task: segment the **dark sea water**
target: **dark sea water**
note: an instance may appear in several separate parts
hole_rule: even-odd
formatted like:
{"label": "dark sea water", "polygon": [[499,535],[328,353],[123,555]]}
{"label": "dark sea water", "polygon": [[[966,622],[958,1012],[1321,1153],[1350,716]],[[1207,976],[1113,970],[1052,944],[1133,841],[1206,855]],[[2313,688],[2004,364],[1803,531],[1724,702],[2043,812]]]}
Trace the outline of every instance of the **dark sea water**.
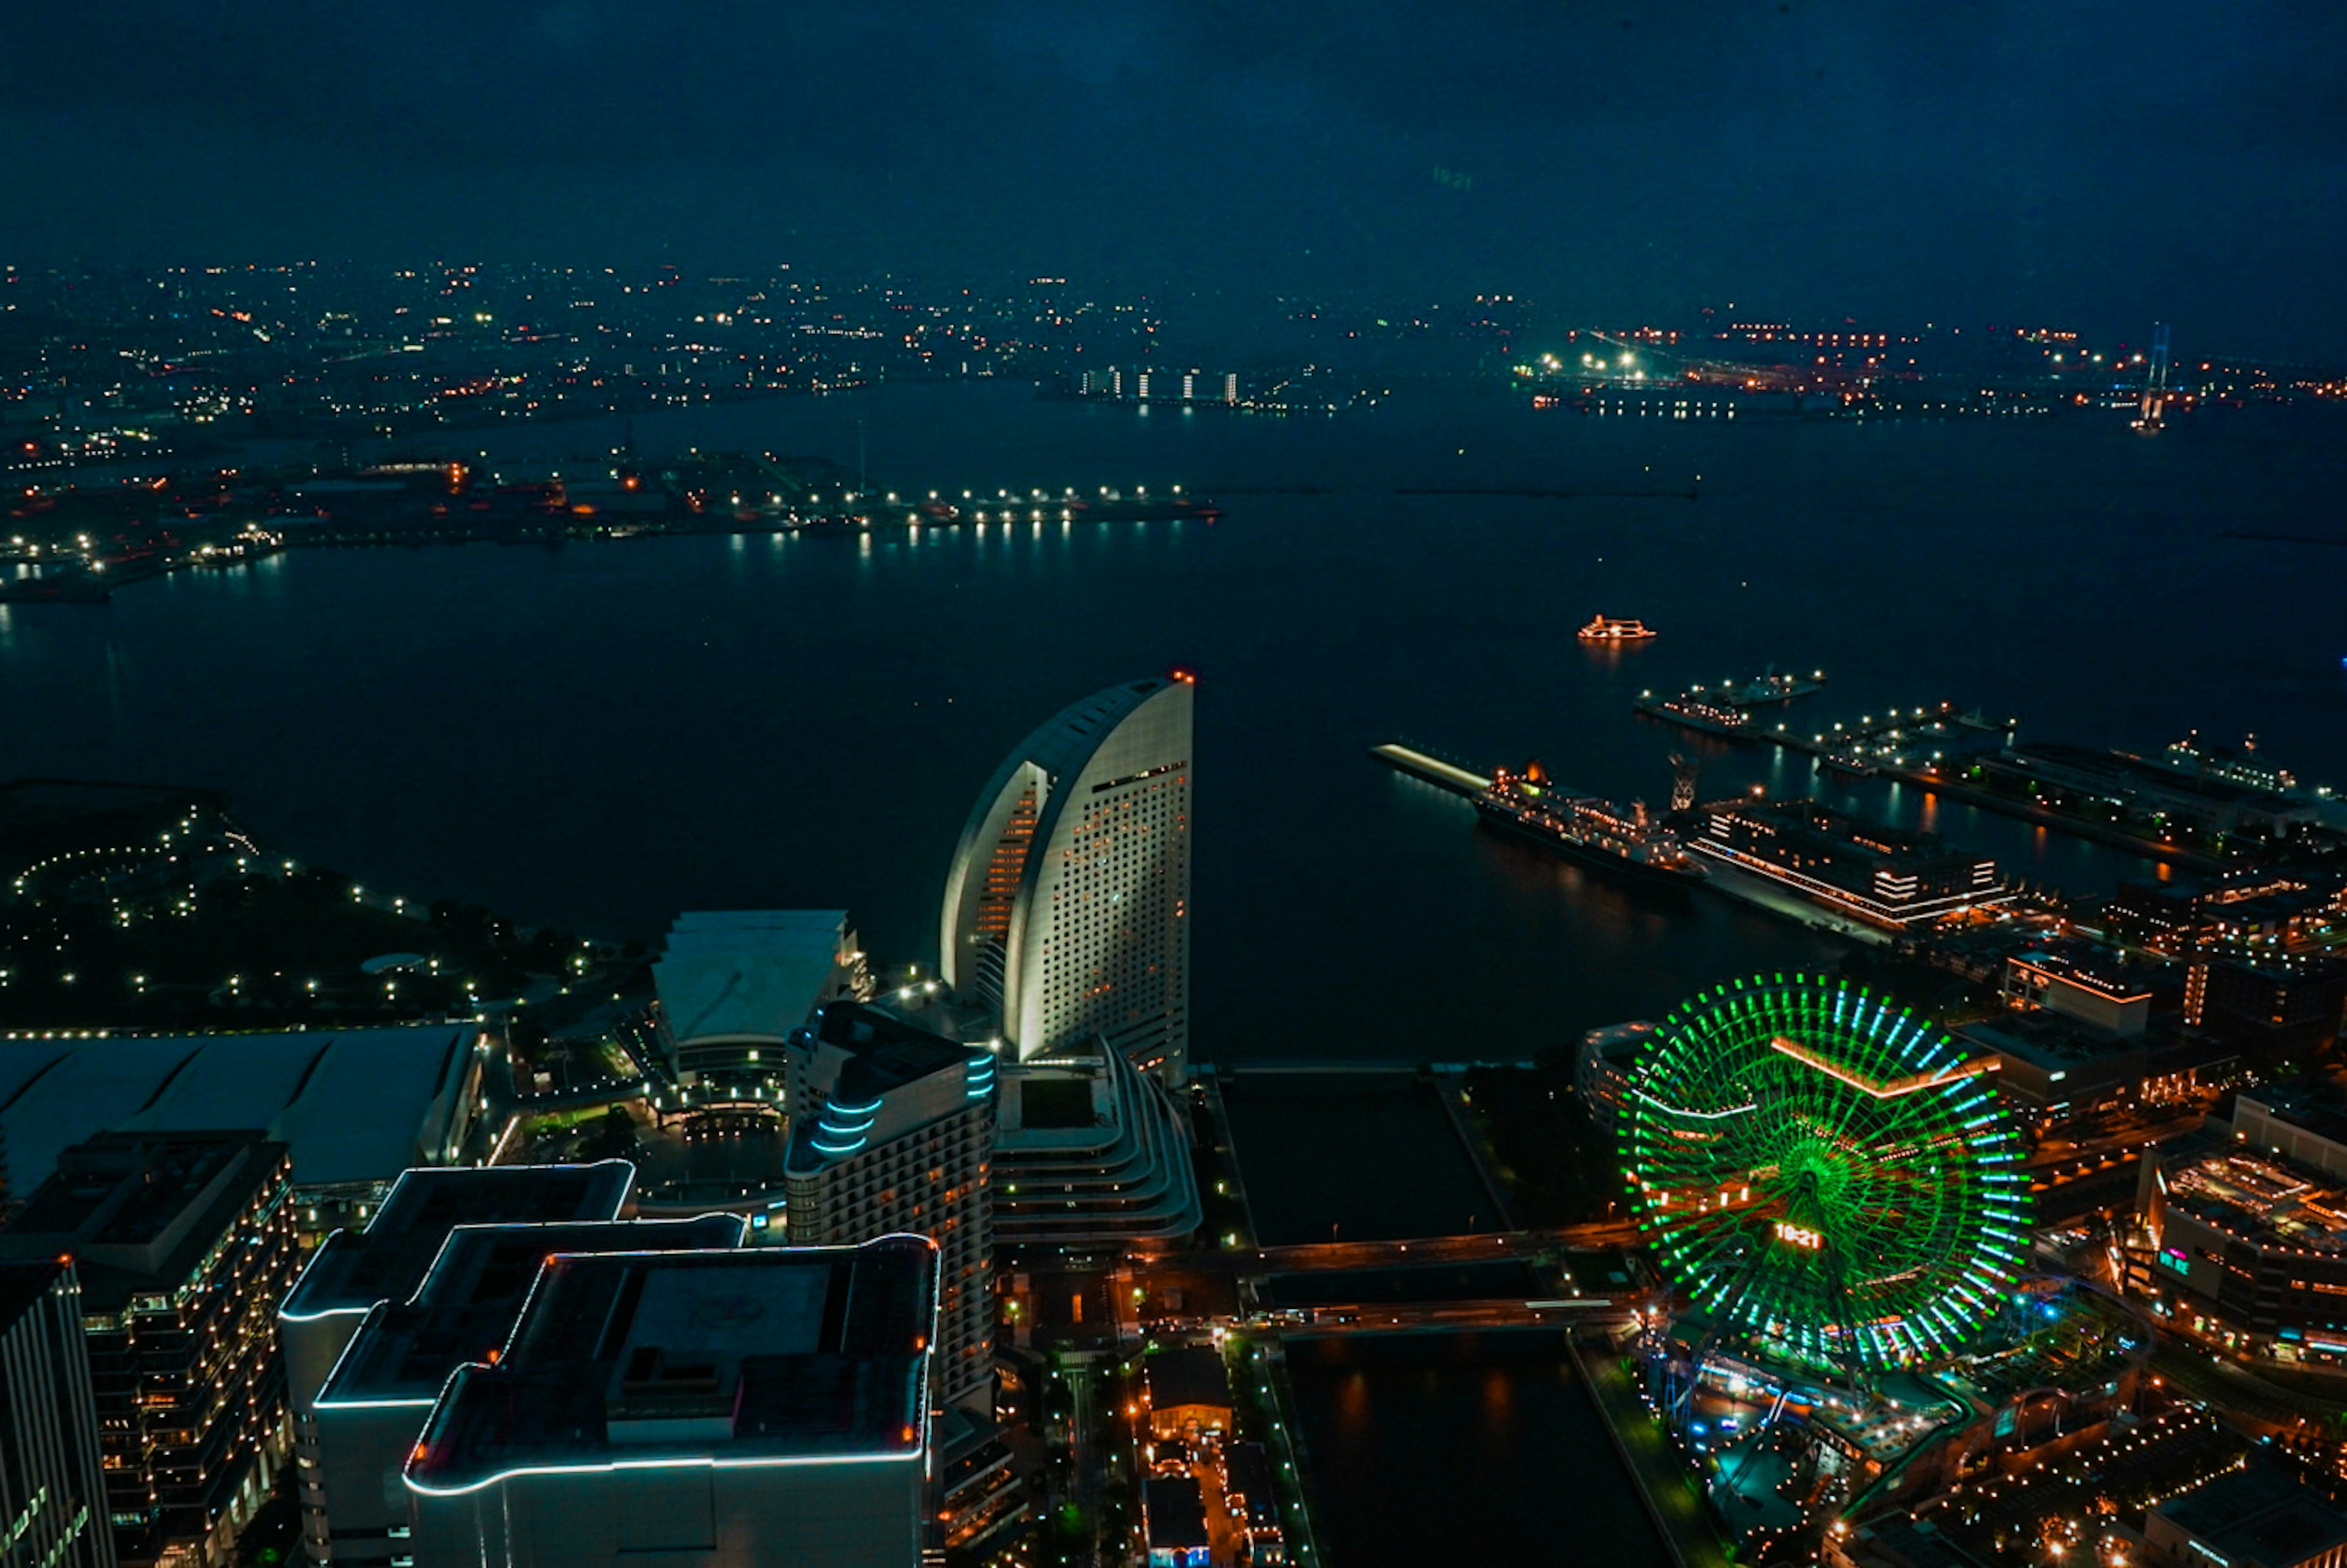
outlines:
{"label": "dark sea water", "polygon": [[[217,784],[273,844],[392,891],[457,897],[612,937],[656,934],[680,908],[844,905],[881,960],[934,959],[937,897],[965,811],[1002,753],[1042,717],[1093,688],[1181,664],[1199,671],[1194,1035],[1201,1057],[1518,1057],[1741,971],[1830,961],[1837,949],[1797,927],[1703,896],[1675,910],[1476,830],[1467,804],[1369,763],[1366,746],[1405,736],[1489,763],[1540,754],[1557,776],[1620,797],[1667,798],[1667,753],[1690,739],[1631,715],[1639,689],[1823,667],[1831,686],[1794,711],[1820,721],[1945,698],[2020,716],[2024,736],[2147,747],[2194,727],[2347,784],[2347,549],[2224,538],[2227,528],[2340,534],[2347,421],[2246,413],[2144,437],[2110,420],[1799,425],[1588,418],[1491,400],[1411,401],[1327,421],[1038,403],[1021,389],[958,385],[682,411],[636,422],[638,445],[853,455],[861,421],[876,487],[1180,486],[1225,497],[1223,520],[890,532],[862,539],[712,536],[602,545],[294,552],[236,574],[184,574],[126,589],[108,607],[0,606],[0,771]],[[1933,825],[2026,874],[2095,892],[2144,868],[2127,856],[1944,806]],[[520,467],[609,450],[619,429],[586,425],[497,433],[491,455]],[[1788,794],[1819,788],[1806,759],[1721,750],[1706,766],[1706,794],[1757,781]],[[1618,652],[1585,651],[1572,631],[1596,611],[1644,617],[1664,635]],[[1675,497],[1553,499],[1404,496],[1419,487],[1680,491]],[[1873,784],[1860,804],[1911,814],[1917,802]],[[1237,494],[1267,486],[1327,487],[1327,494]]]}
{"label": "dark sea water", "polygon": [[1278,1246],[1325,1241],[1397,1241],[1504,1228],[1494,1204],[1433,1086],[1407,1072],[1327,1073],[1237,1073],[1221,1081],[1220,1094],[1238,1154],[1254,1235],[1261,1245]]}
{"label": "dark sea water", "polygon": [[1290,1342],[1288,1368],[1306,1446],[1308,1493],[1325,1553],[1337,1568],[1402,1568],[1413,1564],[1532,1564],[1589,1562],[1618,1568],[1664,1568],[1671,1560],[1603,1430],[1598,1409],[1553,1333],[1515,1332],[1476,1335],[1346,1337]]}

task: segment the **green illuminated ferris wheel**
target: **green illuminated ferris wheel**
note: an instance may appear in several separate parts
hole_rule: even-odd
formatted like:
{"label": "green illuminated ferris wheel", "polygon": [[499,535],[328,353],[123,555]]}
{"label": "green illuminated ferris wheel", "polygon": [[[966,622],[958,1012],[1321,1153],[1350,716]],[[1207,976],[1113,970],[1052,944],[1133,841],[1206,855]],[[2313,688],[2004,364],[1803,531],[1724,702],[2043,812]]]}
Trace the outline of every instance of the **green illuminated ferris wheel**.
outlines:
{"label": "green illuminated ferris wheel", "polygon": [[2023,1266],[2028,1188],[2017,1145],[1990,1082],[1940,1030],[1852,984],[1783,976],[1737,982],[1702,993],[1672,1014],[1635,1062],[1624,1104],[1623,1144],[1635,1214],[1667,1276],[1722,1332],[1807,1365],[1865,1371],[1934,1359],[1953,1350],[1993,1317]]}

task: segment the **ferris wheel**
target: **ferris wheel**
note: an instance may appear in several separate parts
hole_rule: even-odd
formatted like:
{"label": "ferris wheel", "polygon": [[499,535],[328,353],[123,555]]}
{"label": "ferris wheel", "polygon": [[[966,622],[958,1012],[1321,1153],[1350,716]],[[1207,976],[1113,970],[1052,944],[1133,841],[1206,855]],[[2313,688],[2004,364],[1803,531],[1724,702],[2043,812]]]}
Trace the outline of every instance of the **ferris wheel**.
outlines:
{"label": "ferris wheel", "polygon": [[1623,1148],[1634,1213],[1664,1272],[1712,1327],[1795,1363],[1859,1374],[1943,1358],[1994,1317],[2025,1259],[2028,1189],[2019,1148],[1980,1061],[1968,1061],[1942,1030],[1856,985],[1809,977],[1747,979],[1704,992],[1670,1015],[1634,1064],[1624,1107]]}

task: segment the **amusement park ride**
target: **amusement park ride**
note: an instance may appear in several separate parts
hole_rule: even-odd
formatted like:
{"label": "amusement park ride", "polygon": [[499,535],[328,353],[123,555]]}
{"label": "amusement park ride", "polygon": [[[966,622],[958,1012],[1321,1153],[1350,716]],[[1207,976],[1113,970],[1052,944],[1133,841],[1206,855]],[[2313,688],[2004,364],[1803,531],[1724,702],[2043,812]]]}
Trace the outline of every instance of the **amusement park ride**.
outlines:
{"label": "amusement park ride", "polygon": [[2021,1147],[1983,1062],[1965,1056],[1942,1030],[1852,983],[1779,975],[1706,990],[1669,1016],[1635,1063],[1620,1126],[1633,1211],[1669,1292],[1639,1317],[1647,1398],[1694,1464],[1730,1534],[1764,1557],[1806,1543],[1930,1472],[1950,1479],[2014,1432],[2014,1404],[2068,1383],[2110,1397],[2147,1352],[2150,1334],[2123,1304],[2032,1272],[2028,1182]]}

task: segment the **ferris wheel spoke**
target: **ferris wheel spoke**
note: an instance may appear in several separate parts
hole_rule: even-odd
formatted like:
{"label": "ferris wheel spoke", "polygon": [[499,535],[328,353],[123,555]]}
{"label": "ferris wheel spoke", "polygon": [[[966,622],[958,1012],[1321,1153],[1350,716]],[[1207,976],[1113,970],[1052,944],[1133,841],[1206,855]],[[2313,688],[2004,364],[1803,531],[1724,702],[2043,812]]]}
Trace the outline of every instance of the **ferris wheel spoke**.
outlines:
{"label": "ferris wheel spoke", "polygon": [[2019,1268],[2018,1229],[2026,1198],[2001,1181],[2013,1148],[2010,1130],[1995,1121],[1992,1090],[1973,1076],[1946,1036],[1855,985],[1779,976],[1714,989],[1671,1014],[1635,1063],[1623,1139],[1635,1208],[1667,1276],[1694,1300],[1797,1358],[1823,1366],[1891,1366],[1931,1356],[1967,1332],[1965,1306]]}

